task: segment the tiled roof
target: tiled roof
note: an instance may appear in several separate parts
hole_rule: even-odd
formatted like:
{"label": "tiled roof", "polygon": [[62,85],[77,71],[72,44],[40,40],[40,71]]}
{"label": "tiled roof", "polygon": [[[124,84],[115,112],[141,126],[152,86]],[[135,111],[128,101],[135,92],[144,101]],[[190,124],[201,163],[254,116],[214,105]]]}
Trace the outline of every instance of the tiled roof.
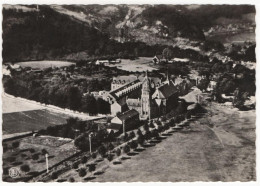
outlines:
{"label": "tiled roof", "polygon": [[114,77],[112,83],[119,84],[124,84],[132,82],[138,79],[137,78],[136,76],[116,76],[118,77]]}
{"label": "tiled roof", "polygon": [[118,115],[117,117],[122,121],[128,120],[129,119],[137,115],[139,115],[138,111],[135,110],[135,109],[131,109],[133,110],[130,110]]}

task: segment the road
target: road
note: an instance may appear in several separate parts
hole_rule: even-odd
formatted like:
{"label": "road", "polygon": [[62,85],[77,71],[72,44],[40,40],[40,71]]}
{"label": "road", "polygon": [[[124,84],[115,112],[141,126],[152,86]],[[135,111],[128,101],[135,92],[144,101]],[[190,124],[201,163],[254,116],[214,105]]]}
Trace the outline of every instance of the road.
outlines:
{"label": "road", "polygon": [[[177,182],[184,181],[251,181],[256,179],[255,164],[255,111],[251,111],[241,112],[234,109],[226,108],[213,103],[208,109],[208,113],[204,116],[194,121],[190,122],[190,128],[173,134],[155,146],[149,148],[137,155],[133,156],[128,160],[124,160],[120,165],[112,165],[101,175],[92,180],[94,182],[118,182],[125,181],[129,182],[142,181],[165,181]],[[214,127],[210,127],[213,123]]]}

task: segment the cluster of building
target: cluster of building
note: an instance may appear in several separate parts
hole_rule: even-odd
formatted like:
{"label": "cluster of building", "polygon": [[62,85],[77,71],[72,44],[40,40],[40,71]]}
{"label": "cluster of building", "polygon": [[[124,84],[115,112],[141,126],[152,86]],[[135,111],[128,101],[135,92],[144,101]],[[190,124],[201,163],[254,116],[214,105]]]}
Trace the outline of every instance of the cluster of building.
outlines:
{"label": "cluster of building", "polygon": [[147,71],[145,76],[122,76],[114,77],[111,86],[111,91],[107,95],[107,100],[111,106],[111,115],[115,116],[111,121],[110,128],[114,130],[118,130],[124,126],[126,130],[134,126],[139,123],[138,120],[146,120],[155,118],[165,114],[171,110],[177,105],[178,101],[178,91],[172,80],[167,76],[164,82],[161,78],[155,77],[148,77]]}

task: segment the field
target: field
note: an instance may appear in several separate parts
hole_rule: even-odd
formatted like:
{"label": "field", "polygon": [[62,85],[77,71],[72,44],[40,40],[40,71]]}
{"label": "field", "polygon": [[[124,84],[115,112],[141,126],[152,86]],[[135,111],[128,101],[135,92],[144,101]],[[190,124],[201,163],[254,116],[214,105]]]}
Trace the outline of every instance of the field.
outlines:
{"label": "field", "polygon": [[[190,122],[190,127],[182,131],[176,132],[160,143],[143,151],[118,165],[112,165],[101,175],[92,180],[95,182],[120,182],[124,181],[128,182],[145,181],[165,181],[177,182],[184,181],[251,181],[256,180],[256,173],[255,168],[256,164],[255,155],[255,111],[251,111],[241,112],[234,109],[224,108],[215,104],[208,106],[209,112],[200,119]],[[212,123],[215,127],[210,127]]]}
{"label": "field", "polygon": [[51,67],[58,67],[69,66],[75,63],[71,62],[61,61],[29,61],[27,62],[22,62],[16,63],[22,67],[27,67],[36,68],[43,69]]}
{"label": "field", "polygon": [[67,115],[59,114],[60,113],[51,112],[47,110],[31,110],[33,111],[16,112],[3,114],[3,134],[8,134],[24,132],[30,131],[34,130],[34,131],[46,128],[49,126],[54,125],[65,124],[68,117]]}
{"label": "field", "polygon": [[156,68],[155,68],[151,57],[141,57],[135,60],[125,59],[123,59],[121,61],[121,63],[117,64],[110,64],[105,66],[107,66],[114,67],[118,67],[116,68],[132,72],[142,72],[147,70],[150,71],[158,69]]}
{"label": "field", "polygon": [[226,33],[228,34],[221,34],[212,36],[207,39],[209,39],[219,41],[223,43],[224,44],[237,43],[235,44],[244,43],[246,41],[256,42],[255,41],[255,33],[253,32],[244,32],[242,33],[232,34]]}
{"label": "field", "polygon": [[[13,181],[17,181],[42,171],[46,169],[45,155],[41,153],[44,148],[49,154],[49,167],[50,167],[68,157],[76,153],[77,152],[71,139],[67,139],[51,137],[47,136],[34,137],[30,136],[19,140],[20,144],[18,148],[12,148],[12,143],[15,141],[6,142],[2,145],[8,150],[4,150],[3,157],[3,167],[4,169],[3,180],[12,182]],[[28,173],[26,173],[20,170],[19,178],[15,179],[8,176],[8,169],[11,167],[15,167],[19,169],[21,165],[27,165],[31,168]],[[33,155],[37,154],[38,158],[33,159]]]}

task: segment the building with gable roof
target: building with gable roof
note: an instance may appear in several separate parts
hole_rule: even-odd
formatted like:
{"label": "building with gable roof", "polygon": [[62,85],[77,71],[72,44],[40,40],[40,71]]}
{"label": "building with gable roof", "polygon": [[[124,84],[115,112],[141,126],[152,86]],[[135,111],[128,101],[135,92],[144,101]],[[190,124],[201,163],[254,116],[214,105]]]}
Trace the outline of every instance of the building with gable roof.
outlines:
{"label": "building with gable roof", "polygon": [[[125,112],[129,110],[136,110],[139,114],[140,119],[144,120],[154,118],[166,113],[172,109],[173,107],[177,105],[178,91],[173,82],[169,80],[168,75],[165,81],[163,81],[157,77],[149,77],[146,71],[146,75],[137,77],[135,76],[120,76],[112,79],[117,81],[117,88],[114,86],[116,82],[113,81],[111,85],[112,89],[109,93],[107,99],[111,105],[111,114],[114,115]],[[119,84],[119,79],[120,81],[121,84]]]}

